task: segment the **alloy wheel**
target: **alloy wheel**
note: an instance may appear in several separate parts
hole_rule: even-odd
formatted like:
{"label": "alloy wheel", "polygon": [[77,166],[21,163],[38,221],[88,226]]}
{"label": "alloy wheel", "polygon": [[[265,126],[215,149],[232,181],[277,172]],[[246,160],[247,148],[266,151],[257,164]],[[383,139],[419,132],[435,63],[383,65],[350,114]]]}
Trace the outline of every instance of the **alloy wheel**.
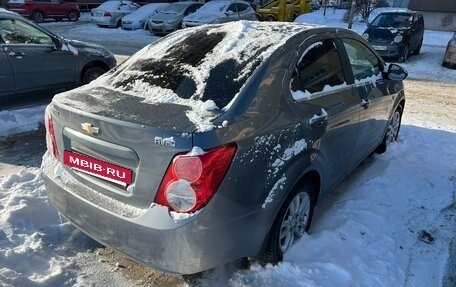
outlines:
{"label": "alloy wheel", "polygon": [[394,113],[392,118],[389,124],[387,132],[387,137],[386,142],[389,143],[395,141],[398,135],[400,126],[401,116],[400,112],[397,109]]}
{"label": "alloy wheel", "polygon": [[289,205],[281,224],[279,238],[279,244],[281,252],[284,253],[291,247],[295,240],[300,238],[304,235],[309,219],[311,208],[311,201],[308,193],[304,192],[300,192],[293,198]]}

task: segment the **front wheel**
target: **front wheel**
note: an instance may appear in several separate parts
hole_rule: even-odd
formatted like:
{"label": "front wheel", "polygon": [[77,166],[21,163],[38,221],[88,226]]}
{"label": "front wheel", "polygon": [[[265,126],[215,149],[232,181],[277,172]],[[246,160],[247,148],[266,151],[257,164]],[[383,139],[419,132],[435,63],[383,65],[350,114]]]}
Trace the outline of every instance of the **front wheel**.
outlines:
{"label": "front wheel", "polygon": [[401,123],[402,111],[402,107],[398,106],[389,122],[386,133],[382,142],[377,148],[375,152],[380,154],[384,153],[387,149],[387,146],[391,143],[397,140],[400,129]]}
{"label": "front wheel", "polygon": [[409,53],[409,47],[407,44],[404,48],[402,55],[398,58],[398,60],[400,63],[405,62],[408,57]]}
{"label": "front wheel", "polygon": [[99,67],[89,67],[85,72],[82,78],[82,81],[81,81],[83,85],[87,84],[94,80],[106,72],[105,70]]}
{"label": "front wheel", "polygon": [[313,213],[315,203],[314,200],[315,199],[313,186],[309,182],[305,182],[302,187],[291,193],[281,208],[272,226],[267,245],[263,259],[264,263],[276,263],[282,260],[284,255],[295,242],[295,241],[303,236],[309,229]]}

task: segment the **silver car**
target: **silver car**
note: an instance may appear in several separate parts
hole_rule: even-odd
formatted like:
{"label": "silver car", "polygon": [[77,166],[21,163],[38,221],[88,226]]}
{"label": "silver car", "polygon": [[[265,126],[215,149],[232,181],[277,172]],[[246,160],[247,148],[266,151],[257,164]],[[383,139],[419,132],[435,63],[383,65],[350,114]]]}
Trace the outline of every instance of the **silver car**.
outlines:
{"label": "silver car", "polygon": [[245,257],[258,258],[266,262],[279,262],[296,240],[303,236],[310,226],[314,206],[373,152],[385,152],[390,142],[397,140],[405,103],[403,81],[408,73],[397,64],[387,64],[359,34],[347,29],[273,22],[237,21],[180,30],[144,48],[113,70],[88,85],[55,96],[45,112],[48,151],[43,158],[42,173],[49,200],[62,215],[92,238],[154,268],[173,273],[187,274],[200,272]]}
{"label": "silver car", "polygon": [[149,31],[154,34],[161,35],[167,34],[181,28],[182,23],[182,19],[187,15],[189,15],[197,11],[204,4],[197,2],[175,2],[177,3],[172,3],[166,7],[158,13],[150,17],[148,23]]}
{"label": "silver car", "polygon": [[141,29],[148,29],[148,19],[152,16],[156,14],[165,7],[169,5],[168,3],[152,3],[143,6],[137,10],[127,15],[122,18],[122,29],[132,30]]}
{"label": "silver car", "polygon": [[185,17],[182,22],[182,28],[198,26],[204,24],[215,23],[221,23],[240,20],[257,20],[257,16],[251,6],[248,2],[232,0],[214,0],[207,3],[196,12],[192,14]]}
{"label": "silver car", "polygon": [[120,27],[122,18],[127,15],[140,8],[140,6],[132,2],[128,1],[119,1],[115,0],[113,1],[107,1],[102,4],[96,8],[91,10],[91,22],[101,27]]}

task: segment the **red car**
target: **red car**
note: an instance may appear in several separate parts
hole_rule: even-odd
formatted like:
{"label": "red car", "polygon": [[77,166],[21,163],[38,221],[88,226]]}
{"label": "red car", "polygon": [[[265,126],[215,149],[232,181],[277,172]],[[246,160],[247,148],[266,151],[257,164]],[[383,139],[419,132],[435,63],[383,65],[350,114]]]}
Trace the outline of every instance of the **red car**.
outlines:
{"label": "red car", "polygon": [[8,3],[8,10],[15,12],[23,16],[28,17],[34,21],[38,23],[42,22],[47,18],[53,18],[58,21],[66,17],[70,21],[78,21],[80,14],[80,10],[78,5],[71,3],[67,3],[60,0],[10,0]]}

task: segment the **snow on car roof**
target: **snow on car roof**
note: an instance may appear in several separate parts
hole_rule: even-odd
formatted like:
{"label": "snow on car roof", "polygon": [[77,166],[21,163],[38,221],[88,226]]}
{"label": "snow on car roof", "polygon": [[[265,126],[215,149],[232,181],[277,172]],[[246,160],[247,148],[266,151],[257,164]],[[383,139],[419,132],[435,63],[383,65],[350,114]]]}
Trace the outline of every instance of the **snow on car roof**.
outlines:
{"label": "snow on car roof", "polygon": [[[210,25],[180,30],[157,42],[142,49],[121,65],[113,72],[106,74],[81,89],[96,89],[101,87],[113,90],[139,98],[143,104],[157,105],[162,104],[175,104],[190,107],[187,117],[196,127],[200,131],[206,131],[214,128],[211,122],[214,118],[211,110],[227,110],[236,98],[243,86],[259,65],[265,61],[273,52],[283,45],[291,37],[299,32],[317,26],[288,23],[248,21],[238,21],[224,24]],[[67,92],[55,97],[61,102],[74,102],[70,105],[84,111],[97,112],[97,105],[88,105],[75,96],[66,98]],[[100,92],[100,102],[110,99]],[[99,108],[107,109],[104,101]],[[91,103],[97,95],[92,95]]]}
{"label": "snow on car roof", "polygon": [[125,5],[132,4],[132,2],[130,1],[121,1],[111,0],[103,3],[95,9],[103,9],[107,10],[109,9],[113,9],[117,10],[121,5]]}
{"label": "snow on car roof", "polygon": [[123,17],[123,19],[128,20],[141,20],[146,18],[152,15],[157,11],[159,11],[170,4],[166,3],[152,3],[143,6],[138,9],[130,14],[127,15]]}

